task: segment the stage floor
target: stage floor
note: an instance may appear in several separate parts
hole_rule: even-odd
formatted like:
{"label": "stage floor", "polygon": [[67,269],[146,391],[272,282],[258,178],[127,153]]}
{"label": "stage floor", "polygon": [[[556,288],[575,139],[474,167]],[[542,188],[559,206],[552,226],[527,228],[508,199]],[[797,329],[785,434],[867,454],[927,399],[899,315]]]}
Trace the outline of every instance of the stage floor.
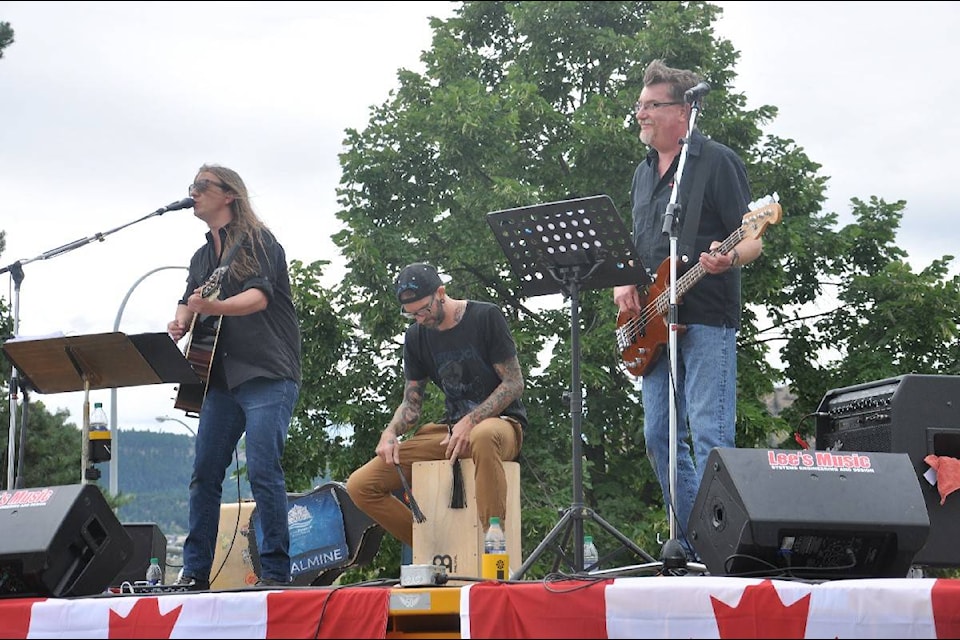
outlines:
{"label": "stage floor", "polygon": [[960,638],[960,580],[925,578],[839,580],[817,583],[783,580],[690,575],[504,582],[484,581],[457,586],[427,587],[364,586],[298,587],[155,595],[108,594],[78,598],[0,598],[0,638],[600,638]]}

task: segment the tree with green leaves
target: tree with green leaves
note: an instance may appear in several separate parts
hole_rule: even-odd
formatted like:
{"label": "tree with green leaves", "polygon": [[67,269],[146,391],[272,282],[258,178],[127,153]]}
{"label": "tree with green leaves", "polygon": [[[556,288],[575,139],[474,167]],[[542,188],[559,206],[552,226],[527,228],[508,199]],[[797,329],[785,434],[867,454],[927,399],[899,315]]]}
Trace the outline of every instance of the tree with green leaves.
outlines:
{"label": "tree with green leaves", "polygon": [[[43,404],[30,396],[27,412],[26,443],[22,448],[19,443],[16,449],[17,457],[14,461],[14,478],[21,487],[37,487],[76,484],[81,483],[81,432],[76,425],[66,422],[70,413],[62,408],[54,414],[48,412]],[[0,443],[3,447],[4,457],[2,468],[6,487],[8,430],[6,421],[0,433]],[[9,412],[7,406],[0,412],[0,416],[8,420]]]}
{"label": "tree with green leaves", "polygon": [[[822,187],[811,175],[815,168],[790,142],[773,140],[761,147],[760,125],[777,113],[773,106],[744,112],[745,98],[728,91],[736,56],[730,43],[715,39],[710,25],[720,10],[706,3],[465,2],[452,20],[434,22],[433,49],[424,53],[425,74],[400,71],[400,87],[389,102],[375,110],[365,131],[348,131],[340,193],[344,231],[334,237],[350,266],[338,294],[346,317],[355,318],[369,351],[388,363],[393,378],[385,397],[395,399],[400,388],[398,335],[402,324],[384,286],[405,263],[421,259],[437,264],[470,298],[494,300],[507,308],[528,375],[526,399],[532,417],[523,455],[525,542],[544,538],[571,497],[571,420],[567,400],[571,375],[570,318],[563,300],[526,300],[486,220],[487,212],[607,193],[627,219],[630,175],[645,151],[632,127],[631,108],[641,87],[643,67],[652,57],[666,57],[672,65],[697,69],[716,87],[700,128],[737,150],[749,163],[756,193],[778,191],[785,202],[800,188],[813,192],[808,201],[822,201]],[[581,297],[581,374],[585,403],[582,429],[585,501],[625,534],[650,546],[667,531],[666,520],[642,446],[642,413],[636,380],[624,372],[613,338],[615,315],[611,291],[586,291]],[[777,421],[764,412],[762,397],[774,389],[764,343],[746,344],[742,357],[751,373],[742,377],[742,435],[746,444],[760,440]],[[775,280],[751,275],[770,267],[771,255],[752,264],[744,299],[763,305]],[[385,417],[371,423],[355,423],[355,443],[371,450]],[[754,332],[755,317],[748,314],[743,339]],[[380,380],[382,365],[366,373]],[[796,169],[788,173],[780,168],[788,163]]]}
{"label": "tree with green leaves", "polygon": [[[802,420],[829,387],[882,376],[904,365],[941,371],[953,352],[957,283],[946,278],[947,257],[916,277],[891,247],[903,205],[854,201],[856,222],[837,233],[836,214],[821,212],[827,179],[794,141],[763,134],[762,127],[777,116],[774,105],[746,110],[747,97],[732,90],[738,55],[732,43],[716,36],[712,27],[722,9],[704,2],[463,2],[449,20],[432,19],[433,47],[422,55],[425,71],[398,70],[399,86],[383,104],[373,107],[366,128],[347,131],[337,214],[345,229],[332,237],[347,261],[347,272],[329,299],[337,310],[342,359],[324,377],[342,391],[338,402],[326,410],[352,427],[348,447],[330,454],[342,480],[355,462],[368,458],[402,388],[401,355],[403,323],[388,286],[403,264],[422,259],[441,267],[461,296],[498,302],[508,314],[528,380],[525,398],[532,420],[522,454],[524,552],[546,536],[571,501],[570,316],[564,296],[526,299],[486,220],[489,212],[600,194],[608,194],[629,223],[629,177],[645,153],[630,116],[649,59],[664,58],[669,65],[697,70],[713,87],[698,124],[702,131],[735,149],[746,161],[754,195],[779,193],[784,213],[782,223],[766,231],[764,255],[744,270],[744,325],[739,337],[738,446],[798,446],[790,434],[810,428]],[[580,295],[583,471],[585,502],[614,527],[656,555],[668,528],[658,488],[644,454],[638,381],[625,371],[614,343],[615,310],[610,290],[590,290]],[[917,303],[936,291],[936,302],[927,308],[930,328],[952,341],[929,351],[937,360],[912,349],[932,347],[917,330],[909,343],[895,340],[901,330],[886,323],[890,351],[910,347],[911,356],[885,360],[864,357],[864,325],[912,303],[905,299],[874,307],[878,295],[897,296],[891,279],[911,286]],[[767,410],[767,400],[778,385],[790,386],[798,401],[779,418]],[[397,575],[397,550],[387,541],[369,573]],[[839,305],[813,316],[804,312],[828,293],[833,293]],[[531,576],[549,570],[544,563],[533,566]],[[872,260],[851,264],[851,255]]]}
{"label": "tree with green leaves", "polygon": [[3,58],[3,50],[5,49],[14,42],[14,31],[9,22],[0,22],[0,58]]}

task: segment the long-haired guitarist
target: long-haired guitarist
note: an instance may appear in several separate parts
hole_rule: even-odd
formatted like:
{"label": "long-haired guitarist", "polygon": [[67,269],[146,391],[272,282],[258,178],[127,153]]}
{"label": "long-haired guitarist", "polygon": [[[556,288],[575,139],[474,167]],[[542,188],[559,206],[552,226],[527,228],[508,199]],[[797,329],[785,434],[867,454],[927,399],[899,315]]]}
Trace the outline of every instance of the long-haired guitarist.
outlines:
{"label": "long-haired guitarist", "polygon": [[[708,139],[694,128],[690,137],[677,199],[681,207],[675,230],[679,239],[677,277],[698,262],[706,275],[678,301],[677,380],[671,385],[666,307],[650,312],[648,301],[670,287],[670,235],[664,231],[664,215],[671,200],[683,143],[687,139],[694,100],[684,96],[702,80],[693,72],[669,67],[655,59],[645,70],[643,88],[634,109],[640,138],[650,149],[635,171],[631,189],[633,239],[643,264],[658,269],[654,283],[642,292],[632,285],[614,287],[614,300],[619,309],[618,325],[628,324],[633,342],[623,351],[626,365],[641,376],[646,451],[662,487],[665,504],[671,504],[678,535],[690,558],[697,557],[685,534],[708,453],[714,447],[735,446],[736,389],[736,336],[741,317],[740,267],[761,255],[761,239],[746,239],[721,251],[721,242],[739,228],[751,198],[744,162],[730,148]],[[677,393],[676,497],[670,501],[670,392]],[[683,235],[684,223],[692,216],[699,216],[696,228]]]}
{"label": "long-haired guitarist", "polygon": [[299,324],[293,303],[285,253],[276,238],[253,211],[246,186],[236,171],[217,165],[203,165],[187,189],[194,202],[194,216],[207,225],[206,242],[191,257],[186,289],[166,330],[176,342],[190,333],[187,357],[204,384],[187,398],[182,388],[176,406],[199,414],[193,471],[189,489],[189,531],[183,547],[183,569],[178,582],[186,589],[208,590],[219,528],[222,484],[240,438],[245,435],[246,462],[251,488],[262,523],[262,536],[257,539],[261,567],[260,584],[275,585],[291,582],[287,494],[281,459],[292,414],[298,399],[301,380],[301,342]]}

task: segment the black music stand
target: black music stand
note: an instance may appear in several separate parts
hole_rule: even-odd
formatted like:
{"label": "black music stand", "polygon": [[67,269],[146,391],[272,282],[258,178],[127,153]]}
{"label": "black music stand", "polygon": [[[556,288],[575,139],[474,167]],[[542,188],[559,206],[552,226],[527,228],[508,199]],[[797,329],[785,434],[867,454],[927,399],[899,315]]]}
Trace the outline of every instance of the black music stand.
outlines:
{"label": "black music stand", "polygon": [[584,504],[582,480],[582,393],[580,381],[579,308],[579,292],[581,288],[594,289],[630,284],[644,285],[652,282],[640,260],[624,224],[611,199],[605,195],[550,203],[487,213],[487,219],[513,270],[520,280],[522,293],[529,296],[562,292],[571,298],[571,389],[570,400],[572,423],[573,502],[556,525],[510,579],[519,579],[562,532],[563,541],[552,550],[558,555],[554,567],[556,572],[573,529],[574,571],[583,571],[583,520],[588,517],[613,536],[626,548],[650,562],[656,562],[652,557]]}
{"label": "black music stand", "polygon": [[89,464],[89,390],[161,383],[199,384],[200,380],[174,341],[165,333],[150,333],[128,336],[120,332],[73,336],[62,336],[33,339],[14,338],[3,343],[3,350],[10,361],[24,377],[25,383],[42,393],[85,391],[82,439],[82,483],[95,478],[97,470]]}

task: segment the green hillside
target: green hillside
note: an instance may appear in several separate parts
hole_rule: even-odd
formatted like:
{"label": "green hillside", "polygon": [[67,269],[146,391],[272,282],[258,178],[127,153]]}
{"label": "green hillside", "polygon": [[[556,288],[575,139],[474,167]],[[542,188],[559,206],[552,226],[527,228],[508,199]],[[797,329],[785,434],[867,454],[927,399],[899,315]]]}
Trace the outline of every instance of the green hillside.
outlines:
{"label": "green hillside", "polygon": [[[188,517],[188,491],[193,459],[193,435],[134,430],[120,431],[113,446],[118,462],[118,488],[122,503],[117,510],[118,517],[123,523],[148,522],[156,523],[164,534],[186,533]],[[237,461],[236,456],[224,482],[223,503],[236,502],[239,492],[243,499],[253,498],[245,476],[239,483],[236,477]],[[106,496],[110,483],[110,462],[96,465],[103,474],[98,482]],[[239,449],[239,465],[244,465],[243,450]]]}

